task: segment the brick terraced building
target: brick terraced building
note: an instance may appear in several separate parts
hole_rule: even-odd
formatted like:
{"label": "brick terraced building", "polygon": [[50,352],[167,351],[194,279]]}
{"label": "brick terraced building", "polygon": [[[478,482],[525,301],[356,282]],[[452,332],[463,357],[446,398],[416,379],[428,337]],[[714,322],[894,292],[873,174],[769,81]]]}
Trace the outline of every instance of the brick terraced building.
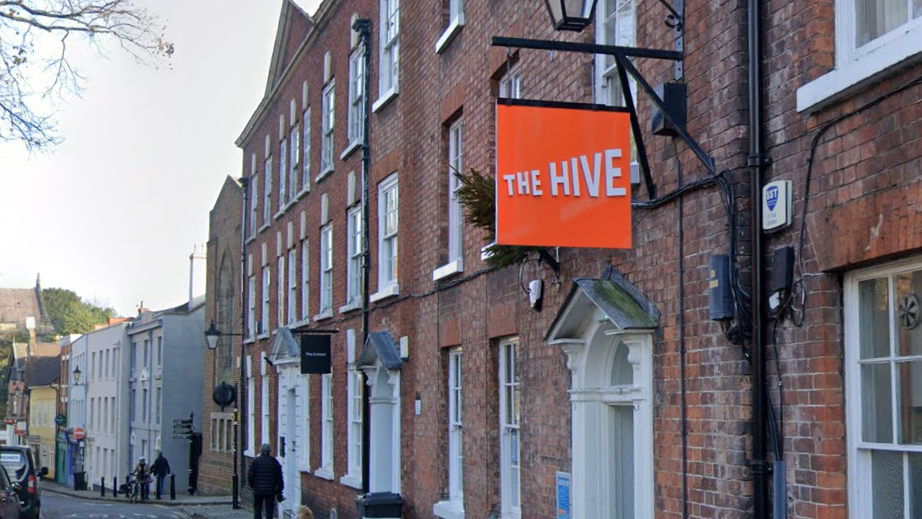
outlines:
{"label": "brick terraced building", "polygon": [[[632,249],[551,248],[501,270],[487,267],[488,234],[463,221],[455,171],[502,175],[496,169],[495,105],[500,98],[621,105],[625,96],[612,58],[491,46],[491,36],[506,36],[674,50],[677,33],[662,22],[669,11],[654,0],[599,0],[591,28],[581,34],[554,32],[542,1],[325,0],[311,16],[289,0],[284,2],[265,96],[238,140],[250,189],[243,278],[245,411],[241,418],[248,458],[266,441],[283,462],[287,498],[279,512],[291,513],[303,502],[320,517],[358,517],[355,496],[367,490],[401,496],[403,518],[551,517],[557,514],[561,484],[568,478],[570,518],[781,517],[813,518],[918,517],[922,512],[922,344],[918,324],[922,271],[922,140],[922,13],[917,2],[837,0],[686,3],[682,24],[683,68],[644,57],[633,61],[651,85],[677,81],[687,86],[687,130],[717,167],[711,172],[683,139],[652,134],[653,103],[632,81],[657,199],[643,182],[633,186]],[[763,234],[758,219],[763,183],[790,180],[792,223]],[[300,333],[332,328],[332,374],[300,375]],[[366,295],[362,281],[363,124],[368,124],[370,281]],[[709,290],[730,284],[730,303],[719,321],[711,319]],[[363,17],[371,21],[371,65],[363,67],[363,45],[352,24]],[[729,257],[729,276],[712,282],[709,261],[718,254]],[[544,284],[540,310],[531,305],[528,290],[534,280]],[[363,341],[363,300],[368,295],[368,341]],[[611,232],[612,222],[601,220],[594,231]],[[367,395],[371,413],[360,412]]]}

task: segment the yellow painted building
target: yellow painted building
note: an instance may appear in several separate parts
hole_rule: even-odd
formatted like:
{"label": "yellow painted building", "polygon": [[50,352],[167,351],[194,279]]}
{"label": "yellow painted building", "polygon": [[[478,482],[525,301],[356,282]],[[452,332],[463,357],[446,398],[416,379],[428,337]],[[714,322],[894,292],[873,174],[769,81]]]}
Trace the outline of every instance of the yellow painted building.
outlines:
{"label": "yellow painted building", "polygon": [[53,479],[55,475],[56,423],[55,425],[57,391],[51,386],[33,386],[29,388],[30,393],[28,425],[28,442],[32,449],[39,467],[48,467],[47,479]]}

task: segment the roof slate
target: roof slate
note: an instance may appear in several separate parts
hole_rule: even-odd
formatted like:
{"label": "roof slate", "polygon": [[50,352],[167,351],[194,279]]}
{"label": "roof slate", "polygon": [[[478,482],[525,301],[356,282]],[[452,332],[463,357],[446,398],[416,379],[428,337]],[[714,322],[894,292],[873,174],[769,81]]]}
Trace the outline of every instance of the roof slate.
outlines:
{"label": "roof slate", "polygon": [[57,356],[53,357],[32,357],[26,361],[26,368],[25,381],[29,387],[44,386],[52,384],[60,375],[60,359]]}
{"label": "roof slate", "polygon": [[37,325],[41,323],[41,313],[35,288],[24,289],[0,288],[0,322],[5,323],[16,323],[24,326],[27,317],[34,317]]}

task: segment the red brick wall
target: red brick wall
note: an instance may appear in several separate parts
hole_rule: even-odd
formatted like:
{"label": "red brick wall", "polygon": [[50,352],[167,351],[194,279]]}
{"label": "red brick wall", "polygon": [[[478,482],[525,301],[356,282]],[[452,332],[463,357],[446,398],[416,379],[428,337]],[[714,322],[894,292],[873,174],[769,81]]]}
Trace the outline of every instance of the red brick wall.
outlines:
{"label": "red brick wall", "polygon": [[[740,347],[730,345],[717,324],[708,320],[708,257],[729,252],[728,220],[721,193],[712,187],[684,195],[681,215],[674,202],[653,210],[634,210],[633,249],[626,251],[560,249],[560,284],[548,269],[534,262],[501,271],[486,273],[480,255],[485,233],[465,228],[464,274],[437,283],[431,273],[446,261],[447,124],[459,117],[465,122],[464,167],[492,173],[495,161],[493,115],[497,83],[509,59],[521,68],[523,98],[592,102],[592,62],[585,56],[522,50],[510,56],[488,45],[492,35],[592,41],[592,35],[553,34],[542,1],[467,2],[465,26],[440,55],[433,49],[445,26],[445,2],[403,2],[401,8],[400,95],[371,116],[371,291],[377,287],[377,183],[397,170],[400,183],[400,296],[372,306],[369,328],[409,337],[411,354],[402,371],[402,484],[406,519],[432,517],[432,506],[447,490],[446,347],[461,346],[464,352],[464,476],[466,516],[486,517],[500,502],[499,473],[498,346],[500,337],[519,336],[522,385],[522,466],[523,518],[554,517],[554,471],[570,471],[569,373],[563,353],[543,340],[575,277],[594,277],[613,264],[663,313],[654,346],[654,419],[655,517],[681,518],[682,498],[679,311],[685,318],[688,437],[688,507],[691,517],[749,518],[752,509],[750,368]],[[834,272],[916,251],[920,247],[919,144],[922,90],[918,86],[832,128],[818,149],[808,211],[805,264],[807,273]],[[265,135],[271,135],[273,155],[278,151],[278,120],[294,98],[301,110],[301,81],[308,80],[312,113],[312,174],[319,172],[323,55],[331,52],[337,94],[335,170],[249,244],[258,281],[260,248],[266,242],[272,273],[270,323],[276,324],[275,234],[294,221],[296,237],[304,211],[311,248],[311,315],[316,313],[319,285],[320,197],[328,195],[334,232],[333,318],[313,326],[361,330],[359,314],[337,312],[345,300],[347,172],[361,174],[360,151],[339,160],[346,143],[349,25],[353,12],[373,20],[372,102],[378,97],[379,4],[373,0],[329,0],[316,17],[317,29],[243,142],[245,175],[249,174],[249,155],[256,154],[261,179]],[[787,497],[789,517],[846,517],[845,439],[841,326],[841,280],[832,274],[807,278],[808,308],[804,328],[785,322],[778,327],[779,359],[784,381],[784,447],[788,470]],[[794,180],[795,227],[766,238],[766,253],[783,244],[796,244],[810,142],[819,125],[918,75],[917,65],[812,115],[795,111],[795,89],[832,67],[832,0],[803,4],[771,0],[765,4],[764,63],[766,153],[774,160],[765,178]],[[689,96],[689,131],[723,170],[732,170],[744,280],[749,251],[747,53],[745,5],[737,1],[687,4],[684,67]],[[304,502],[323,518],[334,506],[344,518],[354,517],[354,490],[337,483],[347,465],[345,406],[336,405],[334,481],[303,475]],[[645,134],[649,158],[660,195],[676,188],[680,164],[684,184],[708,175],[684,143]],[[640,46],[673,49],[673,33],[662,24],[663,8],[657,1],[639,1],[637,34]],[[346,402],[345,332],[333,337],[334,401]],[[311,469],[320,466],[320,379],[311,377]],[[544,279],[546,290],[543,312],[532,311],[521,288],[522,280]],[[673,79],[672,64],[637,60],[652,85]],[[652,104],[642,95],[639,105],[642,128],[647,129]],[[681,221],[684,233],[683,275],[680,279],[677,229]],[[271,341],[261,340],[248,352],[256,359],[271,349]],[[777,389],[773,348],[768,348],[770,386]],[[271,417],[276,417],[275,375],[270,371]],[[272,208],[278,208],[278,161],[276,157]],[[267,439],[275,447],[274,421]],[[422,412],[413,412],[418,394]],[[649,198],[643,187],[634,197]],[[681,283],[686,298],[677,300]]]}
{"label": "red brick wall", "polygon": [[[243,192],[236,180],[227,177],[210,215],[206,279],[206,323],[216,322],[218,274],[222,260],[229,262],[232,267],[232,292],[235,296],[230,319],[233,328],[220,330],[225,333],[241,333],[240,312],[240,259],[241,213]],[[212,401],[216,378],[216,351],[206,349],[204,366],[203,409],[203,452],[200,459],[199,492],[205,495],[231,495],[234,460],[232,453],[212,451],[212,440],[214,433],[211,419],[213,413],[220,413],[221,409]],[[221,338],[232,343],[232,368],[237,368],[236,359],[239,355],[239,337]],[[236,383],[239,379],[238,369],[233,369],[233,380],[227,383]],[[224,412],[235,411],[233,405]]]}
{"label": "red brick wall", "polygon": [[807,211],[803,253],[807,309],[804,327],[796,327],[787,322],[778,329],[779,352],[785,388],[785,447],[788,464],[788,510],[794,517],[852,518],[847,509],[847,472],[842,324],[842,273],[861,266],[915,254],[922,250],[919,186],[922,157],[919,131],[922,126],[922,86],[918,85],[855,113],[857,109],[920,76],[922,65],[888,71],[882,78],[813,113],[796,111],[796,89],[833,69],[835,58],[834,1],[822,0],[799,5],[776,1],[767,2],[765,69],[767,150],[774,160],[765,180],[793,180],[795,224],[790,230],[770,236],[768,249],[783,245],[798,245],[811,144],[824,123],[843,116],[817,140]]}

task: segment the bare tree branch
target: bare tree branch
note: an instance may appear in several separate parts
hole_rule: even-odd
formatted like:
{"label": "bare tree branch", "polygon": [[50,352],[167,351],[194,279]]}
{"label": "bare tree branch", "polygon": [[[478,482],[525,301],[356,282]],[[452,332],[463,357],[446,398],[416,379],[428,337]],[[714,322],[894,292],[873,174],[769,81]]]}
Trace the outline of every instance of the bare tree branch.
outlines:
{"label": "bare tree branch", "polygon": [[174,45],[163,38],[163,27],[159,26],[156,16],[128,0],[0,0],[0,141],[19,141],[30,151],[50,148],[61,142],[54,121],[54,103],[81,93],[84,79],[69,59],[69,44],[72,35],[80,39],[80,43],[95,49],[98,54],[103,54],[106,43],[114,43],[142,64],[158,66],[173,55]]}

